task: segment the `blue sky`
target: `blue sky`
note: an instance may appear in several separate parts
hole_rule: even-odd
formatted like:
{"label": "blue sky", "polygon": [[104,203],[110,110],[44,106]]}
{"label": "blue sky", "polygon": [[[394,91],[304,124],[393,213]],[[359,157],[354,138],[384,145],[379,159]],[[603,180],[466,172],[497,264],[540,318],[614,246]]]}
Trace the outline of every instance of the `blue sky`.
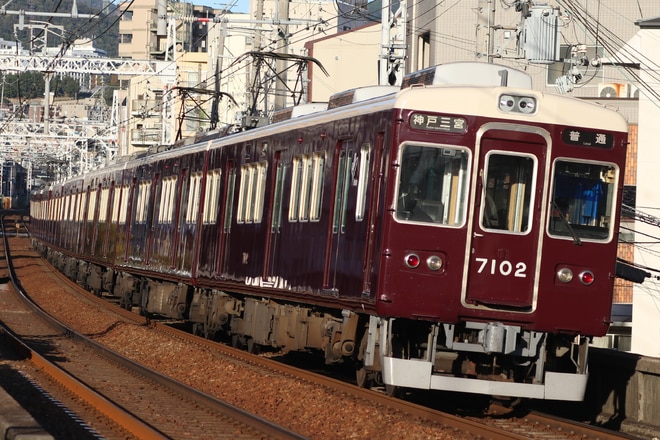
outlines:
{"label": "blue sky", "polygon": [[[231,0],[191,0],[190,3],[197,5],[203,5],[213,7],[218,9],[226,7],[234,2]],[[231,8],[232,12],[239,13],[239,12],[248,13],[249,11],[250,0],[236,0],[235,5]]]}

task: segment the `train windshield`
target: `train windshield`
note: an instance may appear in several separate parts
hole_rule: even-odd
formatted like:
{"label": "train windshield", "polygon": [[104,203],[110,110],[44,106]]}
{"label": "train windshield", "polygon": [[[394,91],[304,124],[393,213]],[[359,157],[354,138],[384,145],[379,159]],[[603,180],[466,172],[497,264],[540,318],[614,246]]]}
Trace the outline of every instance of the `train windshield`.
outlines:
{"label": "train windshield", "polygon": [[607,240],[611,237],[612,221],[611,216],[615,191],[617,173],[614,165],[606,164],[577,162],[566,160],[558,160],[555,165],[552,194],[549,210],[550,214],[548,230],[551,235],[569,237],[577,242],[581,239]]}
{"label": "train windshield", "polygon": [[441,146],[425,146],[410,144],[405,144],[401,151],[397,206],[395,215],[397,220],[437,224],[453,226],[461,226],[465,220],[469,155],[469,150],[452,147]]}

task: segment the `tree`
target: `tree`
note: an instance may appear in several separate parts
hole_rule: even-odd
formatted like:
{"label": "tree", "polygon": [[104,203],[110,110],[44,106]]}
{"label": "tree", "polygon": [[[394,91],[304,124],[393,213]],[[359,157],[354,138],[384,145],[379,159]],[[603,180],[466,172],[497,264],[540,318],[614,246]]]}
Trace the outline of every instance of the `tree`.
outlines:
{"label": "tree", "polygon": [[31,99],[43,97],[45,84],[42,73],[37,72],[24,72],[18,75],[14,74],[7,74],[4,79],[4,94],[5,98],[12,98]]}
{"label": "tree", "polygon": [[56,77],[51,83],[51,92],[52,90],[57,98],[63,96],[75,98],[80,90],[80,86],[79,82],[70,76],[67,76],[63,78]]}

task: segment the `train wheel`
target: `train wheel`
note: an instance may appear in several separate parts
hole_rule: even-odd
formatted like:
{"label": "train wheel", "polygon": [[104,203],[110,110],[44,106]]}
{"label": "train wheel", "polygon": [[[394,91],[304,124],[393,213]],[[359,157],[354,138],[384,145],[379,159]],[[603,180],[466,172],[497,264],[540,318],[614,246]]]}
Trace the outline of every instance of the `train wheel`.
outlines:
{"label": "train wheel", "polygon": [[363,367],[356,370],[356,383],[359,388],[363,388],[370,389],[374,382],[375,372],[368,370],[363,366]]}
{"label": "train wheel", "polygon": [[388,396],[397,398],[401,396],[402,392],[402,388],[398,386],[391,385],[385,384],[385,391]]}
{"label": "train wheel", "polygon": [[259,354],[261,351],[261,345],[254,342],[254,339],[250,338],[247,342],[246,347],[247,352],[253,354]]}

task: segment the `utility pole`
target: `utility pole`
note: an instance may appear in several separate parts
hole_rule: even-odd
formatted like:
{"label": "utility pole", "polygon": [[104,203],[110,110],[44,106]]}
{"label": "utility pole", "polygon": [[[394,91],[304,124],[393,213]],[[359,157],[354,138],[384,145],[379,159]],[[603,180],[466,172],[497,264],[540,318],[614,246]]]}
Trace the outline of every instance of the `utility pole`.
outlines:
{"label": "utility pole", "polygon": [[[279,42],[281,48],[278,52],[288,54],[288,49],[289,27],[287,23],[289,19],[289,0],[278,0],[278,4],[276,21],[281,23],[278,28],[278,37],[283,41]],[[279,110],[284,108],[286,103],[287,61],[283,59],[277,59],[276,64],[276,71],[282,73],[277,75],[274,92],[275,93],[274,106],[274,110]]]}
{"label": "utility pole", "polygon": [[392,12],[392,5],[389,0],[383,0],[382,6],[381,49],[379,64],[379,85],[401,85],[402,79],[405,73],[405,63],[407,46],[406,39],[407,5],[405,0],[400,0],[398,9]]}
{"label": "utility pole", "polygon": [[478,15],[476,33],[476,55],[477,59],[486,58],[488,63],[492,63],[494,56],[494,33],[495,27],[494,23],[495,19],[495,0],[478,0],[477,11]]}

